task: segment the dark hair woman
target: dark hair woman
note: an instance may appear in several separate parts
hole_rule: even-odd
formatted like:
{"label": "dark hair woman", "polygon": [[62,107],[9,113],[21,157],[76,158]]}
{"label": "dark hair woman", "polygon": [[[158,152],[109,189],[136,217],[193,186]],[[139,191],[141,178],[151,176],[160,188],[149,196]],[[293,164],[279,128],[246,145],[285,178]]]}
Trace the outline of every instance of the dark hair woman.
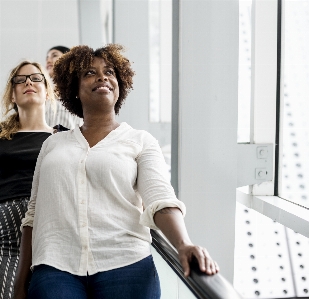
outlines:
{"label": "dark hair woman", "polygon": [[[51,105],[47,104],[46,111],[46,121],[50,126],[54,126],[60,124],[65,127],[69,129],[73,129],[77,125],[81,126],[83,122],[81,118],[71,113],[63,106],[58,99],[55,104],[55,110]],[[64,46],[55,46],[48,50],[46,58],[46,68],[49,75],[53,80],[54,74],[54,66],[57,60],[64,54],[70,51],[70,49]]]}
{"label": "dark hair woman", "polygon": [[[128,59],[122,55],[123,46],[112,44],[95,50],[85,46],[74,47],[57,61],[54,70],[54,80],[63,105],[72,113],[84,118],[84,124],[79,128],[48,138],[42,148],[36,167],[31,198],[26,216],[23,221],[23,234],[22,247],[29,257],[20,260],[20,266],[29,268],[31,264],[34,270],[27,298],[114,298],[155,299],[160,298],[160,284],[150,251],[150,228],[161,230],[178,251],[185,275],[189,275],[189,262],[193,255],[198,259],[201,270],[211,275],[219,271],[218,266],[211,258],[206,249],[192,244],[187,233],[183,218],[185,207],[176,197],[168,179],[165,162],[160,148],[156,139],[145,131],[134,129],[126,123],[117,123],[115,118],[132,86],[134,73]],[[30,265],[31,248],[28,243],[33,231],[32,260]]]}

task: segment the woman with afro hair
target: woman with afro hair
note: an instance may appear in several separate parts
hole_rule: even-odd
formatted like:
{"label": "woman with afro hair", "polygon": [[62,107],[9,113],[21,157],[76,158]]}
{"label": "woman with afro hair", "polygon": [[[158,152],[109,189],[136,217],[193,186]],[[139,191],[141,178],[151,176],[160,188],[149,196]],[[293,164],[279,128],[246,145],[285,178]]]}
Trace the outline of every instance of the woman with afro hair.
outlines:
{"label": "woman with afro hair", "polygon": [[[51,136],[44,143],[37,161],[29,207],[23,222],[22,254],[18,268],[32,269],[33,273],[27,298],[58,298],[155,299],[160,298],[160,284],[150,251],[151,238],[150,229],[160,229],[177,250],[186,277],[190,272],[189,263],[193,256],[197,258],[201,270],[211,276],[219,271],[217,264],[210,257],[206,249],[192,244],[187,233],[183,218],[186,207],[176,197],[167,176],[165,162],[160,148],[156,139],[146,131],[134,129],[126,123],[118,123],[115,118],[129,92],[132,88],[134,72],[128,59],[122,55],[123,47],[114,43],[95,51],[87,46],[78,46],[73,48],[56,62],[54,70],[54,79],[59,97],[67,110],[84,119],[83,125],[72,130]],[[15,288],[28,288],[21,276]]]}

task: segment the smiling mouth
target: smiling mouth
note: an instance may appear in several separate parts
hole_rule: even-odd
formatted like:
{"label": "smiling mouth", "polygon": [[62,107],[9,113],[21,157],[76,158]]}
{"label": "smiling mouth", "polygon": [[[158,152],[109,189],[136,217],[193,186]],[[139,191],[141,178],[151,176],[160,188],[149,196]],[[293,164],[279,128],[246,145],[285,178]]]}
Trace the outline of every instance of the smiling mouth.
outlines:
{"label": "smiling mouth", "polygon": [[92,91],[101,90],[110,91],[113,89],[107,86],[97,86],[99,87],[94,87],[96,88],[92,89]]}

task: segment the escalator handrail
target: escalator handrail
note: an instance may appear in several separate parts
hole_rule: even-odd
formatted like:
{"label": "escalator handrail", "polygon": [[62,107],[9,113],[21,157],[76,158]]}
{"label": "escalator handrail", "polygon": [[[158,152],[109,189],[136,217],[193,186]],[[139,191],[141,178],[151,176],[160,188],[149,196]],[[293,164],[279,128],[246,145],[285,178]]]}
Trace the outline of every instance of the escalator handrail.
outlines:
{"label": "escalator handrail", "polygon": [[156,250],[168,264],[184,283],[192,292],[197,298],[206,299],[243,299],[236,291],[230,283],[221,275],[219,273],[211,276],[205,274],[200,271],[198,265],[196,261],[191,263],[190,266],[191,271],[189,277],[185,277],[183,272],[182,267],[179,261],[177,252],[157,231],[151,230],[152,241],[152,245]]}

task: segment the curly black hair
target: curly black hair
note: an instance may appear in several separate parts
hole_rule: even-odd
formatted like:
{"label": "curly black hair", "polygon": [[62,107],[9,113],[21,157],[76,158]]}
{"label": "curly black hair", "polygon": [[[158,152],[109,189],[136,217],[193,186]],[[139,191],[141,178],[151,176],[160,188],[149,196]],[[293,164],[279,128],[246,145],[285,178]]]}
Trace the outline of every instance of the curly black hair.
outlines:
{"label": "curly black hair", "polygon": [[92,64],[95,57],[103,58],[106,62],[111,64],[114,69],[118,83],[119,89],[119,97],[114,108],[117,115],[128,94],[133,88],[133,81],[134,71],[132,70],[130,61],[122,55],[124,48],[122,45],[116,44],[109,44],[104,47],[94,50],[87,46],[83,45],[74,47],[68,52],[59,58],[56,62],[54,68],[54,75],[53,79],[56,86],[56,93],[60,100],[68,111],[77,116],[83,118],[83,114],[82,105],[80,99],[75,97],[77,96],[79,87],[79,80],[81,73],[87,70]]}

